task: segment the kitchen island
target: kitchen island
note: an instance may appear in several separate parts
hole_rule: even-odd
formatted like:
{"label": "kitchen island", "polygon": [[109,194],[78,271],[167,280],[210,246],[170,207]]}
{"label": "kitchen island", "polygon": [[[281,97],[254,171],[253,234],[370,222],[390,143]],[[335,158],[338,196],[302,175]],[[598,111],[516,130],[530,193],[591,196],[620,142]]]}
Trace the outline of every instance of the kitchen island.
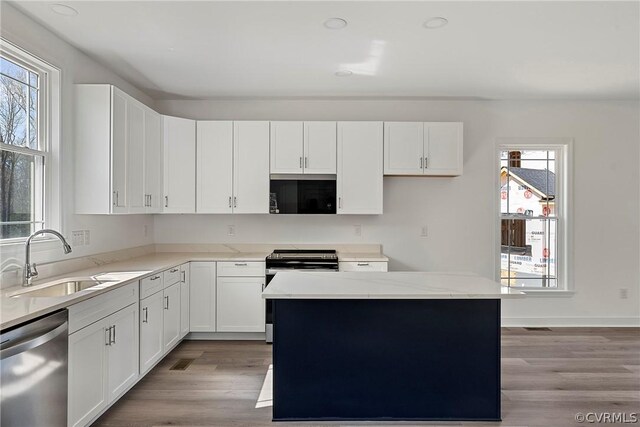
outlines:
{"label": "kitchen island", "polygon": [[274,421],[295,420],[500,420],[500,302],[502,298],[522,296],[519,292],[503,288],[497,283],[472,274],[456,273],[391,272],[387,273],[287,272],[277,274],[263,293],[263,298],[273,300],[274,331],[273,346],[273,417]]}

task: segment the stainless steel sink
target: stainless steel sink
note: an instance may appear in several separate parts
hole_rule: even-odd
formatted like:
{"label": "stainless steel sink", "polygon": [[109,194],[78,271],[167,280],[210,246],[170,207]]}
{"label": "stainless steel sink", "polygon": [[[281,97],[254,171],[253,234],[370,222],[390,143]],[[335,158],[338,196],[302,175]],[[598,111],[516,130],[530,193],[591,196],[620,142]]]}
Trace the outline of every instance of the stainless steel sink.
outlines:
{"label": "stainless steel sink", "polygon": [[65,296],[103,284],[117,281],[115,280],[101,280],[89,277],[87,278],[76,278],[64,279],[48,284],[38,286],[34,289],[21,290],[10,296],[14,297],[58,297]]}

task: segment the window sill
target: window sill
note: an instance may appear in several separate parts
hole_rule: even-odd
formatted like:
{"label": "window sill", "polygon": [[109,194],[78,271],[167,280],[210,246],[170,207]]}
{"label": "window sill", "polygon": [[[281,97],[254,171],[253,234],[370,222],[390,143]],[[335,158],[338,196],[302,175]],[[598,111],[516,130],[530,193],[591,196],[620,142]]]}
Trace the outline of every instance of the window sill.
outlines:
{"label": "window sill", "polygon": [[565,297],[563,298],[571,297],[576,293],[572,290],[547,290],[525,289],[520,289],[520,291],[524,293],[527,297]]}

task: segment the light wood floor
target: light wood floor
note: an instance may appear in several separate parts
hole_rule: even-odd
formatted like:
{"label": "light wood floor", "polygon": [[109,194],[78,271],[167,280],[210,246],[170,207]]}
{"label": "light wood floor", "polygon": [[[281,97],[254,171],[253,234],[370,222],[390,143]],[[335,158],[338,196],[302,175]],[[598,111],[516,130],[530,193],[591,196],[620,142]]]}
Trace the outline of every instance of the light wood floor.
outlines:
{"label": "light wood floor", "polygon": [[[640,329],[624,328],[554,328],[547,330],[503,329],[502,346],[502,423],[466,423],[466,425],[535,426],[563,426],[580,425],[574,421],[575,413],[604,412],[640,412]],[[255,409],[256,402],[271,359],[271,346],[257,342],[184,341],[128,393],[96,422],[95,426],[284,426],[347,425],[343,423],[271,423],[271,407]],[[196,359],[185,371],[169,370],[177,361],[184,358]],[[461,425],[465,423],[395,423],[392,425]],[[389,425],[389,423],[351,422],[348,425]]]}

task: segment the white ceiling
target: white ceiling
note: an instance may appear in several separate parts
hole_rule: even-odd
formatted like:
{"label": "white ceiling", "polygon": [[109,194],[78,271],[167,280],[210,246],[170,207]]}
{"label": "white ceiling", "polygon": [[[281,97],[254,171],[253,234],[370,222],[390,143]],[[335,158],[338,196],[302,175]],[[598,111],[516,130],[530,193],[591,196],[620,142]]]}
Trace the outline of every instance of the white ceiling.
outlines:
{"label": "white ceiling", "polygon": [[[552,2],[404,2],[392,1],[370,2],[286,2],[84,1],[57,0],[53,2],[25,1],[13,2],[23,11],[65,39],[105,64],[143,90],[158,99],[234,97],[445,97],[499,99],[533,98],[606,99],[639,99],[640,71],[639,2]],[[72,17],[57,15],[50,10],[51,3],[65,3],[78,10],[79,15]],[[425,20],[435,16],[447,17],[449,24],[441,30],[427,30],[422,25]],[[322,23],[332,16],[348,20],[348,26],[341,30],[327,30]],[[355,72],[351,77],[337,77],[333,74],[343,67]]]}

